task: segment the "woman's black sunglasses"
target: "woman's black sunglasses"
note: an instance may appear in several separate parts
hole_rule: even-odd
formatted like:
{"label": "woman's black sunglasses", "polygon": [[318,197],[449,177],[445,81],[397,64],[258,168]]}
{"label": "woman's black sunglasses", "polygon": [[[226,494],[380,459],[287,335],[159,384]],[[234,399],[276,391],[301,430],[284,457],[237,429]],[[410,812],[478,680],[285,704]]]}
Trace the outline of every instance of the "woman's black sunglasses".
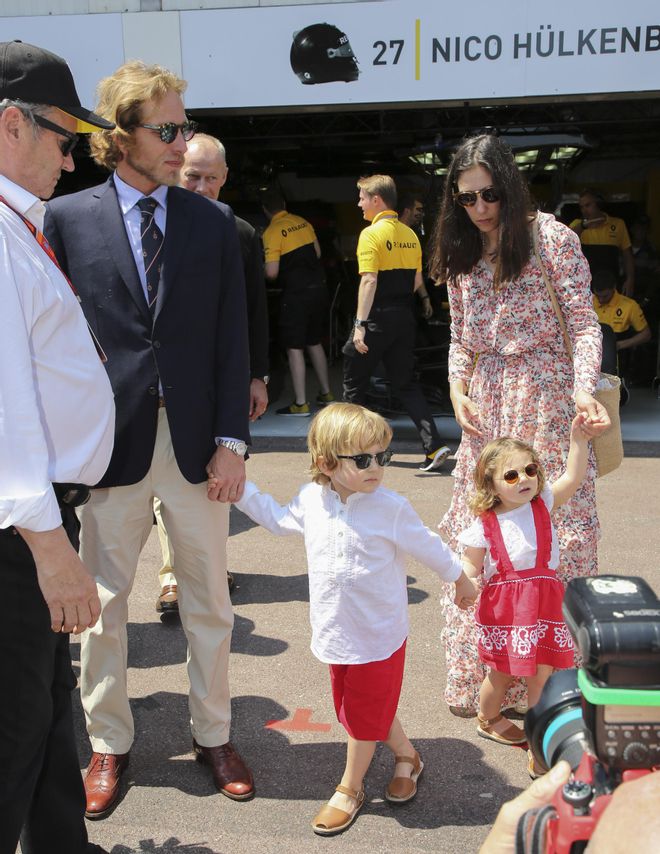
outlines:
{"label": "woman's black sunglasses", "polygon": [[375,454],[364,453],[353,455],[337,455],[338,459],[350,459],[354,461],[358,469],[365,470],[369,468],[374,458],[381,467],[387,466],[393,456],[393,452],[390,448],[386,450]]}
{"label": "woman's black sunglasses", "polygon": [[162,142],[170,144],[175,140],[179,131],[181,131],[184,141],[188,141],[192,139],[196,132],[198,127],[197,123],[193,121],[187,121],[181,124],[177,124],[173,122],[164,123],[159,125],[149,124],[141,124],[137,126],[154,131],[158,133]]}
{"label": "woman's black sunglasses", "polygon": [[[520,475],[519,471],[512,469],[504,472],[502,478],[507,484],[514,485],[519,481]],[[524,473],[529,479],[536,477],[538,473],[539,467],[536,463],[530,463],[524,467]]]}
{"label": "woman's black sunglasses", "polygon": [[500,201],[500,195],[495,187],[490,186],[480,190],[470,191],[461,191],[455,192],[453,198],[458,204],[464,207],[470,207],[475,205],[478,197],[481,196],[482,200],[487,203],[494,203]]}
{"label": "woman's black sunglasses", "polygon": [[40,115],[34,114],[33,117],[36,124],[45,129],[47,129],[65,138],[65,140],[57,141],[63,156],[66,157],[72,153],[76,146],[79,140],[79,135],[71,132],[52,122]]}

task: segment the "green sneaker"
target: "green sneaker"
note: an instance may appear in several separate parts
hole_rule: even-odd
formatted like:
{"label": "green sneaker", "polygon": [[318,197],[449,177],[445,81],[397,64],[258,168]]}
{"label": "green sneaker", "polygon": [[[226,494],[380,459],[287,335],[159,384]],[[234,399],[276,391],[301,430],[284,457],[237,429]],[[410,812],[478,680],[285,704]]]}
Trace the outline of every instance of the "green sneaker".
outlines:
{"label": "green sneaker", "polygon": [[298,404],[294,401],[290,405],[276,410],[276,414],[280,415],[304,417],[310,417],[310,407],[308,401],[302,404]]}
{"label": "green sneaker", "polygon": [[331,391],[324,394],[322,393],[317,394],[316,403],[320,406],[324,406],[335,401],[335,398]]}

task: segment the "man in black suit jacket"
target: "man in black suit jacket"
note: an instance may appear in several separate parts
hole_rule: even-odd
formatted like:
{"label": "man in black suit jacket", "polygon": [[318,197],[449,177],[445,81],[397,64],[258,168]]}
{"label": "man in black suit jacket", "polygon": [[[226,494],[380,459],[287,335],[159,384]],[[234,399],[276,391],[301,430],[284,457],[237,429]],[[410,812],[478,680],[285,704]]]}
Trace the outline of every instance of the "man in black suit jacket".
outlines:
{"label": "man in black suit jacket", "polygon": [[[269,334],[263,251],[261,239],[254,227],[247,221],[237,216],[235,220],[238,232],[245,277],[250,361],[250,420],[254,421],[264,413],[268,404],[268,395],[267,391]],[[215,137],[198,132],[189,143],[180,175],[179,185],[216,202],[228,176],[228,169],[224,145]],[[163,565],[159,573],[161,591],[156,603],[157,612],[167,615],[178,613],[178,592],[175,572],[174,551],[160,514],[160,503],[156,501],[155,512],[163,557]],[[234,585],[233,575],[227,572],[230,593]],[[225,211],[232,210],[223,204]]]}
{"label": "man in black suit jacket", "polygon": [[[217,204],[176,187],[186,145],[196,129],[186,118],[182,100],[185,83],[164,68],[131,61],[100,83],[99,113],[117,122],[115,131],[95,134],[90,146],[97,162],[114,172],[106,184],[55,201],[49,209],[46,226],[49,241],[81,297],[83,311],[109,357],[107,367],[117,406],[115,446],[109,468],[81,512],[81,555],[96,577],[103,612],[96,627],[84,634],[81,645],[81,695],[93,751],[85,782],[88,818],[104,818],[116,804],[134,733],[126,683],[127,603],[141,549],[151,529],[153,500],[157,496],[177,554],[182,624],[189,641],[190,714],[196,759],[210,765],[217,789],[234,800],[245,800],[254,794],[251,774],[229,742],[230,702],[227,674],[233,615],[227,587],[225,557],[229,503],[241,497],[245,478],[244,456],[249,435],[248,412],[249,369],[244,281],[236,227]],[[219,476],[219,488],[207,491],[206,477]]]}

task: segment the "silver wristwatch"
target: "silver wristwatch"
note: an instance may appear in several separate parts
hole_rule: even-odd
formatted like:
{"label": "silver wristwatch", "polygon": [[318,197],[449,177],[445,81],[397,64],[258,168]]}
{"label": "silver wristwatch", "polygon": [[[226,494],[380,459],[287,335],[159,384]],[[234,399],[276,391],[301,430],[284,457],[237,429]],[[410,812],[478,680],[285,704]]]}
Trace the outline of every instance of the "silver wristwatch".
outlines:
{"label": "silver wristwatch", "polygon": [[219,438],[216,438],[216,445],[225,447],[238,456],[244,457],[248,449],[247,445],[244,441]]}

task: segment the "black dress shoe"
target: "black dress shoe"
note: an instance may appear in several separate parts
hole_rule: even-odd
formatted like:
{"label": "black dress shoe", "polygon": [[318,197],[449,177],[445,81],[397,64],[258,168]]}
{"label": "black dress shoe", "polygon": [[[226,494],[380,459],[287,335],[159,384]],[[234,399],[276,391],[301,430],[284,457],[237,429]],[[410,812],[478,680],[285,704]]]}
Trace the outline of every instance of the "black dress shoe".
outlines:
{"label": "black dress shoe", "polygon": [[193,739],[193,748],[197,761],[210,766],[215,785],[219,792],[231,799],[239,801],[248,800],[254,796],[254,786],[252,774],[236,751],[230,743],[214,747],[202,747]]}

